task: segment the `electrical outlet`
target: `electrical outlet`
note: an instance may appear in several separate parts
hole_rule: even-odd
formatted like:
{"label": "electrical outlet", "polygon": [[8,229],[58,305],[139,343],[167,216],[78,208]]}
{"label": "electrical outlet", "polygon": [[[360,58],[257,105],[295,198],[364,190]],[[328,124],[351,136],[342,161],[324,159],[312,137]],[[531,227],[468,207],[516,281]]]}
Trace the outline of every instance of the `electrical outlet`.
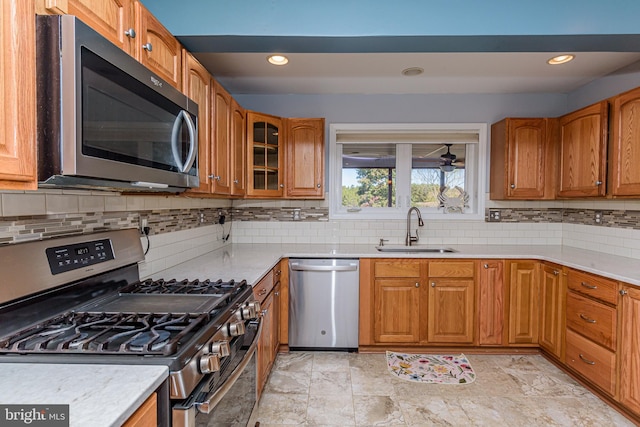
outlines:
{"label": "electrical outlet", "polygon": [[141,218],[140,221],[140,232],[141,234],[145,234],[144,231],[144,229],[148,227],[148,219],[146,218]]}
{"label": "electrical outlet", "polygon": [[489,210],[489,216],[488,218],[489,222],[500,222],[501,220],[501,214],[499,210]]}
{"label": "electrical outlet", "polygon": [[601,224],[602,222],[602,211],[595,211],[594,214],[594,222],[597,224]]}

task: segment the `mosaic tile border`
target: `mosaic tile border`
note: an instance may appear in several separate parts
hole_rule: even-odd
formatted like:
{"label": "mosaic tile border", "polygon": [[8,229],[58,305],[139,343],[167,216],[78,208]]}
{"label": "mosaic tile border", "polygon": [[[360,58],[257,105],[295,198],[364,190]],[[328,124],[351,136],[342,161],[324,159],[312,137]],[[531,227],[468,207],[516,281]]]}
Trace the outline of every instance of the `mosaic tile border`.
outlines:
{"label": "mosaic tile border", "polygon": [[[500,223],[537,223],[541,222],[550,223],[564,223],[599,226],[614,228],[618,228],[640,230],[640,211],[630,210],[579,209],[567,208],[542,208],[528,209],[524,208],[520,209],[508,208],[487,208],[485,211],[485,222],[489,222],[489,210],[494,211],[499,211],[501,218]],[[596,222],[596,215],[600,216],[600,221]]]}

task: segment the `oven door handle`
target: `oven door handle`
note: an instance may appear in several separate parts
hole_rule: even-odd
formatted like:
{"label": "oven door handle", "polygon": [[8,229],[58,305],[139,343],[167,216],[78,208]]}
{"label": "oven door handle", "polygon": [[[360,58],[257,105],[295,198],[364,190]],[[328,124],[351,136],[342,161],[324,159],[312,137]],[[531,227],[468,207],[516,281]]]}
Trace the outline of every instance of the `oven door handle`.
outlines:
{"label": "oven door handle", "polygon": [[260,319],[258,330],[255,338],[248,350],[244,359],[235,369],[221,388],[212,393],[208,394],[202,402],[195,403],[195,406],[198,411],[205,414],[209,414],[222,399],[231,387],[233,386],[244,370],[255,352],[260,338],[263,324]]}

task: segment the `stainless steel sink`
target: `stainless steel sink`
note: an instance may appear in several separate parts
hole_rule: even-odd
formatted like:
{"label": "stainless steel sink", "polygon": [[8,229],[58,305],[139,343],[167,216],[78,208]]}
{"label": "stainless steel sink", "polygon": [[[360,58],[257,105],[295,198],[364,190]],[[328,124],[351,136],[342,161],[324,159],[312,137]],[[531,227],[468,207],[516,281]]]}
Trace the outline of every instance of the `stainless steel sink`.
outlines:
{"label": "stainless steel sink", "polygon": [[458,251],[451,248],[439,247],[428,246],[420,245],[411,246],[399,245],[387,245],[383,246],[376,246],[376,249],[381,252],[408,252],[415,253],[413,252],[424,253],[454,253]]}

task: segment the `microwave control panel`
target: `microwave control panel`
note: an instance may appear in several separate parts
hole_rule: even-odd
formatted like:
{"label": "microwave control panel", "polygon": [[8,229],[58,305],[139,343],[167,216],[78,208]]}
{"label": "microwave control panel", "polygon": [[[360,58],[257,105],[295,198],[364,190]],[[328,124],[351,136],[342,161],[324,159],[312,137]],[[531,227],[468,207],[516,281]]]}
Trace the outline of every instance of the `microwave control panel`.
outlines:
{"label": "microwave control panel", "polygon": [[108,261],[114,259],[114,253],[110,239],[103,239],[94,241],[55,247],[46,249],[46,254],[52,274],[54,275]]}

